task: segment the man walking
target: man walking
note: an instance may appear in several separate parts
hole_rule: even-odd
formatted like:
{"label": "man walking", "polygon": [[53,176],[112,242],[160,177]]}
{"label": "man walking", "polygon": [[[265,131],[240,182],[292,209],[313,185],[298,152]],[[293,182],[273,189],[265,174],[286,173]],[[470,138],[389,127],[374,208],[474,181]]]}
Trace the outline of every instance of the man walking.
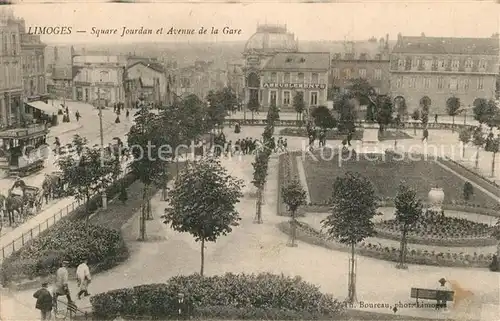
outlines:
{"label": "man walking", "polygon": [[424,128],[423,133],[422,143],[424,141],[426,141],[427,143],[428,139],[429,133],[427,128]]}
{"label": "man walking", "polygon": [[51,313],[53,306],[52,296],[48,289],[48,285],[47,281],[42,283],[42,288],[36,291],[33,295],[33,297],[37,299],[36,302],[35,308],[41,311],[41,320],[50,320],[51,318]]}
{"label": "man walking", "polygon": [[86,297],[90,295],[88,291],[88,286],[91,281],[91,277],[89,268],[87,264],[87,259],[85,259],[77,268],[76,272],[77,278],[77,284],[79,288],[78,297],[80,300],[83,293]]}
{"label": "man walking", "polygon": [[59,296],[64,295],[66,296],[68,303],[68,304],[73,302],[71,298],[71,297],[68,284],[68,279],[69,275],[68,272],[67,267],[69,263],[68,261],[63,261],[61,266],[56,272],[56,279],[55,290],[53,295],[54,297],[54,301],[56,301]]}

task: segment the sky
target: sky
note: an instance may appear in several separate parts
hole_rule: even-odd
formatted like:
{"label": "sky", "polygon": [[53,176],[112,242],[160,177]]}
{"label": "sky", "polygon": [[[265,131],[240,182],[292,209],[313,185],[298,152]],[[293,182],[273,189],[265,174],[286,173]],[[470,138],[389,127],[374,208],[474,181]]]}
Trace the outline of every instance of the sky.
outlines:
{"label": "sky", "polygon": [[[246,41],[256,30],[257,24],[270,23],[286,24],[288,29],[296,35],[299,40],[365,40],[373,36],[379,38],[389,34],[390,39],[396,39],[398,34],[419,36],[422,32],[429,36],[470,37],[489,37],[500,30],[500,6],[490,1],[450,2],[392,2],[366,1],[362,3],[279,3],[272,2],[249,4],[234,3],[218,4],[159,3],[123,4],[87,2],[82,3],[52,4],[38,4],[28,3],[11,6],[16,16],[25,18],[27,27],[71,26],[72,31],[71,35],[60,35],[42,36],[43,41],[49,43],[121,43],[170,41],[179,42],[208,41]],[[209,30],[206,35],[178,35],[156,34],[158,28],[163,28],[164,33],[172,27],[179,29],[194,29],[197,33],[201,26]],[[154,35],[127,35],[122,38],[123,27],[134,29],[142,27],[152,29]],[[99,29],[117,29],[117,34],[96,36],[91,34],[92,27]],[[232,29],[242,29],[240,34],[227,35],[222,34],[222,29],[227,26]],[[220,31],[218,35],[210,34],[212,26]],[[76,30],[87,31],[76,34]]]}

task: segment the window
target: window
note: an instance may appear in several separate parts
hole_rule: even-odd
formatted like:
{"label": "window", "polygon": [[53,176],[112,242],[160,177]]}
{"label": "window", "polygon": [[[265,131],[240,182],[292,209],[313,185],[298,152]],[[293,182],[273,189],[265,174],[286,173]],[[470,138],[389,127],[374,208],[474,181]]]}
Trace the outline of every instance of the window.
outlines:
{"label": "window", "polygon": [[445,60],[441,59],[438,61],[438,69],[442,70],[445,69]]}
{"label": "window", "polygon": [[332,73],[333,73],[332,77],[334,78],[332,79],[340,79],[340,73],[338,68],[333,68]]}
{"label": "window", "polygon": [[366,53],[361,53],[360,56],[360,60],[367,60],[368,58]]}
{"label": "window", "polygon": [[276,83],[277,81],[277,74],[276,72],[272,72],[271,75],[271,79],[269,80],[273,83]]}
{"label": "window", "polygon": [[452,70],[457,71],[459,68],[459,61],[458,59],[454,59],[452,62]]}
{"label": "window", "polygon": [[16,36],[14,33],[12,36],[12,55],[17,55],[17,49],[16,40]]}
{"label": "window", "polygon": [[298,73],[298,83],[304,83],[304,73]]}
{"label": "window", "polygon": [[464,79],[463,87],[466,92],[469,88],[469,79]]}
{"label": "window", "polygon": [[375,69],[374,74],[375,81],[376,80],[381,80],[382,76],[382,72],[381,69]]}
{"label": "window", "polygon": [[484,80],[481,76],[479,79],[478,77],[478,90],[483,90],[484,88]]}
{"label": "window", "polygon": [[399,69],[404,68],[405,64],[404,60],[400,58],[399,60],[398,58],[398,67]]}
{"label": "window", "polygon": [[289,105],[290,103],[290,99],[291,95],[290,91],[283,91],[283,105]]}
{"label": "window", "polygon": [[424,62],[424,66],[425,70],[431,70],[432,68],[432,59],[425,59]]}
{"label": "window", "polygon": [[412,77],[411,76],[410,81],[409,87],[411,88],[415,88],[416,86],[416,77]]}
{"label": "window", "polygon": [[320,83],[319,82],[319,77],[318,73],[312,73],[311,83],[316,84]]}
{"label": "window", "polygon": [[442,77],[439,77],[438,80],[437,85],[438,89],[443,89],[443,81],[444,81]]}
{"label": "window", "polygon": [[310,95],[310,105],[312,106],[316,106],[318,102],[318,92],[311,92]]}
{"label": "window", "polygon": [[396,87],[398,88],[402,88],[403,86],[403,82],[401,77],[398,77],[396,81]]}
{"label": "window", "polygon": [[283,81],[284,83],[288,83],[292,82],[290,81],[291,77],[290,79],[290,74],[289,72],[285,72],[283,77]]}
{"label": "window", "polygon": [[420,58],[416,57],[412,59],[411,64],[411,68],[413,69],[417,69],[419,67],[420,63]]}
{"label": "window", "polygon": [[359,69],[359,74],[360,78],[366,78],[366,69],[362,68],[364,69]]}
{"label": "window", "polygon": [[487,63],[485,59],[481,59],[479,62],[479,69],[483,70],[487,68],[486,67]]}
{"label": "window", "polygon": [[347,69],[344,69],[344,79],[351,79],[351,70],[349,68],[345,68]]}
{"label": "window", "polygon": [[430,78],[424,78],[424,87],[425,89],[429,89],[430,88],[431,80]]}
{"label": "window", "polygon": [[451,78],[449,84],[449,89],[452,90],[457,90],[458,88],[458,83],[456,78]]}
{"label": "window", "polygon": [[275,90],[273,90],[269,92],[269,103],[270,105],[275,104],[276,104],[277,100],[276,97],[277,99],[277,91]]}
{"label": "window", "polygon": [[473,66],[473,60],[471,58],[467,58],[465,62],[465,68],[467,69],[471,69]]}

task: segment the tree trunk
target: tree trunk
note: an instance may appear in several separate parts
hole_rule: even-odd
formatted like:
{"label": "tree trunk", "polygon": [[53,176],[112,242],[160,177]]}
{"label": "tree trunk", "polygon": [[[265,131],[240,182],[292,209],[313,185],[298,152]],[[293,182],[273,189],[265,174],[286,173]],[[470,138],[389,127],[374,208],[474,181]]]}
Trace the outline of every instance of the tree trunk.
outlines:
{"label": "tree trunk", "polygon": [[462,146],[462,160],[465,159],[465,144],[463,141]]}
{"label": "tree trunk", "polygon": [[455,129],[455,115],[452,115],[452,131],[456,130]]}
{"label": "tree trunk", "polygon": [[478,169],[479,165],[479,147],[477,147],[477,149],[475,161],[475,169]]}
{"label": "tree trunk", "polygon": [[417,134],[416,127],[417,129],[416,122],[412,125],[414,125],[414,133],[415,137]]}
{"label": "tree trunk", "polygon": [[256,215],[254,221],[254,223],[258,224],[262,224],[262,193],[263,195],[262,189],[260,186],[257,190],[256,210]]}
{"label": "tree trunk", "polygon": [[500,239],[499,242],[497,244],[497,271],[500,271]]}
{"label": "tree trunk", "polygon": [[140,228],[140,231],[139,236],[140,234],[139,240],[145,241],[146,239],[146,214],[147,210],[146,206],[147,194],[147,185],[144,185],[143,190],[143,196],[141,208]]}
{"label": "tree trunk", "polygon": [[493,153],[492,158],[491,174],[492,177],[495,177],[495,165],[496,157],[496,153]]}
{"label": "tree trunk", "polygon": [[406,262],[405,264],[406,256],[406,236],[407,232],[405,227],[403,227],[402,235],[400,243],[400,258],[398,268],[403,269],[407,268],[406,267]]}
{"label": "tree trunk", "polygon": [[291,213],[291,218],[290,222],[291,226],[291,232],[290,247],[295,247],[297,246],[296,241],[296,234],[297,224],[295,216],[296,216],[295,210],[292,210]]}
{"label": "tree trunk", "polygon": [[203,238],[201,240],[201,260],[200,275],[203,276],[204,274],[204,253],[205,245],[204,247],[205,242]]}
{"label": "tree trunk", "polygon": [[152,220],[153,218],[151,209],[151,205],[150,188],[150,184],[145,185],[146,200],[145,198],[146,204],[146,219],[148,220]]}
{"label": "tree trunk", "polygon": [[348,286],[348,302],[351,303],[355,303],[356,301],[356,286],[355,282],[356,282],[355,260],[355,245],[353,242],[351,245],[351,256],[349,265]]}

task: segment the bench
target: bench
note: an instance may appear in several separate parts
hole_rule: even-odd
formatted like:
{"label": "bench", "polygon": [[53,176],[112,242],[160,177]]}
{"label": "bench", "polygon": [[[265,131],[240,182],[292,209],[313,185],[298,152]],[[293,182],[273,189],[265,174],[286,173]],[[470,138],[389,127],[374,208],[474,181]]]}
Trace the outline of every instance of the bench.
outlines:
{"label": "bench", "polygon": [[454,291],[448,291],[450,290],[443,291],[435,289],[413,288],[411,288],[411,298],[415,298],[418,305],[418,299],[431,300],[436,300],[447,301],[452,302],[454,299]]}

